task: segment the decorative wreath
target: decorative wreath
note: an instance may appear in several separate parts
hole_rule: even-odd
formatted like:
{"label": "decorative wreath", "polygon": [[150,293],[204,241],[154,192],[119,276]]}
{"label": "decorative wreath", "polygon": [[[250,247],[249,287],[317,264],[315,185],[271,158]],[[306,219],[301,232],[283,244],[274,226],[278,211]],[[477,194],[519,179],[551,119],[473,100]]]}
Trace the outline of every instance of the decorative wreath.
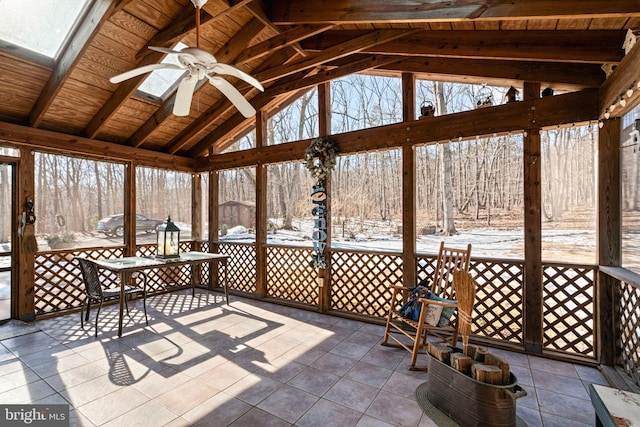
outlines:
{"label": "decorative wreath", "polygon": [[315,138],[305,152],[304,157],[304,164],[306,168],[310,172],[313,177],[319,181],[325,181],[336,165],[336,158],[339,151],[336,145],[327,139],[325,138]]}

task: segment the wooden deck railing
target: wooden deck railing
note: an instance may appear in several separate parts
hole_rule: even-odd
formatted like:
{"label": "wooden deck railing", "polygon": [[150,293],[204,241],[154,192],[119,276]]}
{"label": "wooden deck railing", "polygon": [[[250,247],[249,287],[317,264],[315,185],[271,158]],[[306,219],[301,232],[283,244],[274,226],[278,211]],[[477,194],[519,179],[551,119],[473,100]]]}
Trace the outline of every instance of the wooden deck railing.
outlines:
{"label": "wooden deck railing", "polygon": [[[598,351],[595,338],[598,332],[595,311],[597,294],[595,288],[597,266],[544,262],[543,321],[543,351],[553,352],[556,356],[579,357],[598,361]],[[402,284],[402,256],[396,252],[378,252],[354,250],[331,250],[330,311],[379,322],[384,319],[391,301],[389,286]],[[527,307],[523,300],[523,261],[474,257],[470,268],[478,283],[472,335],[477,339],[523,349],[523,328]],[[80,308],[82,293],[80,273],[72,258],[79,255],[94,258],[123,256],[123,247],[43,252],[36,254],[35,293],[36,316]],[[311,248],[267,245],[266,297],[286,304],[291,303],[319,311],[320,294],[315,273],[309,265]],[[640,358],[640,287],[621,281],[619,292],[622,301],[619,311],[620,330],[618,363],[639,386]],[[257,263],[255,243],[218,242],[214,250],[230,256],[227,280],[231,292],[256,298]],[[150,278],[153,293],[189,286],[189,271],[174,271],[167,269]],[[437,255],[419,254],[416,260],[417,280],[431,276]],[[153,244],[138,247],[138,255],[150,255],[154,248]],[[206,265],[201,273],[203,285],[208,285],[211,273]],[[191,242],[184,242],[183,251],[193,248]],[[208,244],[200,242],[199,249],[208,251]]]}

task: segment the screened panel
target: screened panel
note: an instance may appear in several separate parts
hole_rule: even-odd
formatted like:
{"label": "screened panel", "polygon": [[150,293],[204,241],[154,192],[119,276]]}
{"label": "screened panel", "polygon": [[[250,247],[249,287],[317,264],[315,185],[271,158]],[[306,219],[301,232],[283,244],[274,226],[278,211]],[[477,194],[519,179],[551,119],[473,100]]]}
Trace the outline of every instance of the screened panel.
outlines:
{"label": "screened panel", "polygon": [[35,231],[40,251],[85,247],[100,247],[123,245],[123,235],[115,232],[116,226],[110,228],[105,225],[104,220],[114,215],[122,215],[124,211],[124,166],[120,164],[104,162],[46,153],[35,153],[35,212],[36,216]]}
{"label": "screened panel", "polygon": [[499,258],[524,258],[524,225],[522,145],[522,134],[511,134],[466,141],[452,142],[416,147],[415,152],[416,175],[415,182],[417,251],[427,253],[436,253],[441,240],[445,240],[449,246],[462,247],[472,243],[472,256],[483,256]]}
{"label": "screened panel", "polygon": [[243,242],[255,242],[256,214],[256,168],[244,168],[221,171],[219,175],[218,218],[217,232],[220,240]]}
{"label": "screened panel", "polygon": [[191,174],[154,168],[138,167],[136,171],[136,244],[156,243],[156,228],[170,218],[180,230],[180,241],[191,240],[192,179]]}
{"label": "screened panel", "polygon": [[640,105],[637,105],[622,118],[621,139],[620,143],[621,149],[621,194],[622,228],[621,232],[622,240],[622,265],[640,274]]}
{"label": "screened panel", "polygon": [[542,260],[584,263],[596,263],[596,257],[596,159],[598,132],[597,126],[589,125],[554,129],[541,132],[542,183]]}

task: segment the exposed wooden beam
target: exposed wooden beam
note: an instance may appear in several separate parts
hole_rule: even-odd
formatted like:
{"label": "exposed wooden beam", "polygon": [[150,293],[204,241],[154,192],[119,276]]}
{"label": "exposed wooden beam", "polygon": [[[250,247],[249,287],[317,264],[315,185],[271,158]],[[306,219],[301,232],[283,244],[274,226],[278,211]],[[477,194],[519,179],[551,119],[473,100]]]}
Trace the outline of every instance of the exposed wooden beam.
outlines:
{"label": "exposed wooden beam", "polygon": [[282,77],[287,76],[296,72],[314,67],[329,61],[344,57],[371,47],[381,43],[387,42],[411,33],[411,30],[401,29],[395,29],[393,30],[375,30],[350,40],[347,40],[326,49],[314,55],[292,64],[285,65],[271,69],[256,75],[256,78],[262,82],[269,82]]}
{"label": "exposed wooden beam", "polygon": [[[331,140],[338,145],[341,153],[345,154],[417,144],[429,144],[461,138],[474,138],[479,135],[491,135],[495,133],[505,133],[520,129],[527,129],[536,124],[542,128],[550,126],[595,120],[597,116],[597,88],[527,101],[523,101],[452,114],[383,126],[363,130],[331,135]],[[222,169],[232,167],[245,167],[254,165],[259,161],[263,163],[273,163],[290,161],[302,158],[311,140],[304,140],[295,142],[265,147],[259,150],[253,149],[217,155],[197,160],[196,169],[201,171],[211,169]]]}
{"label": "exposed wooden beam", "polygon": [[137,164],[153,167],[173,169],[192,173],[194,165],[193,159],[137,148],[57,132],[12,124],[0,121],[0,139],[5,139],[17,144],[49,151],[75,154],[101,158],[107,160],[126,161],[132,161]]}
{"label": "exposed wooden beam", "polygon": [[574,0],[568,1],[546,0],[495,0],[491,1],[475,0],[455,0],[451,1],[429,0],[404,0],[391,2],[382,0],[347,0],[325,1],[290,0],[272,2],[271,21],[277,25],[313,23],[367,23],[398,23],[451,21],[513,19],[558,18],[568,18],[623,17],[631,15],[640,15],[640,3],[635,0]]}
{"label": "exposed wooden beam", "polygon": [[[600,103],[599,108],[601,118],[612,104],[616,104],[616,107],[610,117],[620,117],[625,114],[635,105],[640,97],[640,87],[638,87],[640,80],[640,43],[637,43],[627,54],[603,84],[600,89]],[[619,102],[620,96],[624,96],[627,104],[623,107]],[[629,88],[633,89],[632,97],[627,97],[626,92]]]}
{"label": "exposed wooden beam", "polygon": [[236,58],[236,65],[245,63],[257,58],[271,54],[278,50],[289,46],[302,40],[320,33],[332,27],[332,25],[302,25],[281,33],[264,41],[246,49]]}
{"label": "exposed wooden beam", "polygon": [[[462,30],[427,30],[405,35],[384,43],[379,43],[359,50],[366,53],[463,58],[507,60],[591,63],[599,64],[620,62],[624,55],[622,46],[626,32],[619,30],[548,31],[540,30],[486,30],[482,31]],[[302,42],[303,48],[310,50],[324,50],[362,35],[363,31],[327,31],[319,35]]]}
{"label": "exposed wooden beam", "polygon": [[495,78],[495,85],[507,86],[512,85],[521,86],[523,81],[537,81],[559,90],[571,90],[598,87],[604,82],[605,74],[599,64],[583,64],[529,61],[485,60],[433,57],[412,57],[395,62],[388,65],[382,65],[376,68],[397,72],[411,72],[419,74],[419,78],[425,79],[467,82],[477,80],[473,77],[484,79],[487,83],[492,84],[491,80]]}
{"label": "exposed wooden beam", "polygon": [[[255,36],[264,28],[264,24],[256,19],[252,19],[239,30],[236,35],[217,51],[214,55],[219,62],[224,63],[233,62],[234,58],[241,53]],[[151,117],[133,134],[129,140],[130,145],[137,147],[141,146],[155,129],[168,118],[172,116],[173,112],[173,107],[175,103],[176,93],[173,93]],[[198,84],[194,92],[197,92],[203,85],[208,84],[208,80],[202,79]]]}
{"label": "exposed wooden beam", "polygon": [[104,0],[98,0],[92,4],[89,10],[83,18],[81,24],[74,33],[71,39],[65,46],[65,48],[57,62],[51,76],[42,90],[29,115],[29,122],[34,128],[39,126],[47,110],[63,86],[78,61],[89,46],[92,40],[104,23],[112,14],[115,10],[120,8],[130,1]]}

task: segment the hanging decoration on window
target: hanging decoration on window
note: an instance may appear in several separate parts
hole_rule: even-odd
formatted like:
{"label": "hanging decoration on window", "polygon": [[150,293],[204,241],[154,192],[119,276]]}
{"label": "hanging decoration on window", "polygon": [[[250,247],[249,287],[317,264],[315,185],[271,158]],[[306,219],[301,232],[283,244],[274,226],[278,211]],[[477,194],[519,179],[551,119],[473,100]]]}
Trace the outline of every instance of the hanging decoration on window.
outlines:
{"label": "hanging decoration on window", "polygon": [[311,268],[326,269],[328,266],[324,251],[326,247],[327,233],[327,197],[325,185],[327,179],[330,173],[336,166],[336,158],[339,150],[335,144],[325,138],[315,138],[305,152],[304,157],[304,165],[311,175],[317,182],[312,189],[311,197],[313,205],[312,214],[314,218],[313,245],[313,256],[310,262]]}
{"label": "hanging decoration on window", "polygon": [[325,138],[315,138],[305,152],[303,161],[306,169],[310,172],[311,176],[319,182],[325,181],[328,177],[330,172],[335,168],[337,155],[339,151],[336,145],[327,139]]}
{"label": "hanging decoration on window", "polygon": [[325,186],[319,183],[313,186],[311,196],[313,205],[312,214],[314,218],[313,245],[314,253],[309,265],[313,268],[327,269],[327,262],[324,254],[324,250],[326,246],[327,234],[327,209],[326,200],[327,198]]}

